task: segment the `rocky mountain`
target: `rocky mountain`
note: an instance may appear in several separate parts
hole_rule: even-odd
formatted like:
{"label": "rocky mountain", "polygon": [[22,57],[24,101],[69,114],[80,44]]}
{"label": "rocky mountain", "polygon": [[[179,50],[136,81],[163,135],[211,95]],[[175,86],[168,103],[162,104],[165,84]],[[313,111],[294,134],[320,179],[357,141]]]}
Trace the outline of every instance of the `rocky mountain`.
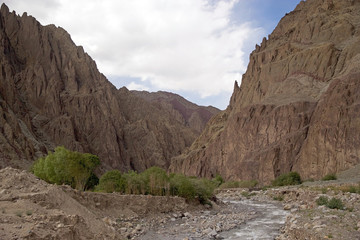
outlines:
{"label": "rocky mountain", "polygon": [[161,109],[165,109],[168,113],[174,117],[182,124],[188,126],[199,134],[202,132],[206,124],[210,119],[214,115],[220,112],[220,110],[216,108],[211,106],[205,107],[199,106],[186,100],[186,99],[176,94],[168,92],[162,91],[155,92],[139,91],[130,91],[135,95],[142,98],[147,101],[151,103]]}
{"label": "rocky mountain", "polygon": [[100,157],[103,169],[117,168],[124,171],[130,169],[141,171],[153,165],[167,167],[171,158],[179,154],[194,141],[198,133],[169,113],[168,109],[147,101],[124,88],[117,90],[98,70],[96,64],[84,51],[82,47],[77,47],[64,29],[53,25],[43,26],[32,17],[25,13],[21,16],[9,11],[8,7],[3,3],[0,13],[0,148],[0,167],[8,166],[28,168],[34,159],[44,155],[58,145],[62,145],[72,150],[94,153]]}
{"label": "rocky mountain", "polygon": [[181,170],[185,174],[211,177],[218,173],[228,179],[257,180],[266,183],[285,172],[298,171],[303,179],[319,178],[329,173],[335,173],[360,163],[360,12],[360,0],[307,0],[299,3],[295,10],[283,17],[271,35],[263,39],[262,43],[251,53],[248,68],[242,79],[240,88],[236,82],[229,106],[210,121],[201,135],[186,153],[173,159],[170,169],[174,171]]}

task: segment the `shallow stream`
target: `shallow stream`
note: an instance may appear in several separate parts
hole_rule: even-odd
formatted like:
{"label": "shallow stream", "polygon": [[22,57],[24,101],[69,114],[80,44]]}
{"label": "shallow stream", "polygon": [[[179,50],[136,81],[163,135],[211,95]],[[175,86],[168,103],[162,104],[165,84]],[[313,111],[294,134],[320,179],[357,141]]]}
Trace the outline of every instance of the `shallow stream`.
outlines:
{"label": "shallow stream", "polygon": [[284,225],[288,212],[282,209],[280,204],[269,203],[259,202],[248,200],[242,201],[226,201],[232,204],[236,204],[241,205],[244,209],[249,210],[256,212],[256,217],[239,226],[240,227],[231,230],[227,232],[223,232],[219,235],[224,239],[229,240],[272,240],[279,235],[279,229]]}

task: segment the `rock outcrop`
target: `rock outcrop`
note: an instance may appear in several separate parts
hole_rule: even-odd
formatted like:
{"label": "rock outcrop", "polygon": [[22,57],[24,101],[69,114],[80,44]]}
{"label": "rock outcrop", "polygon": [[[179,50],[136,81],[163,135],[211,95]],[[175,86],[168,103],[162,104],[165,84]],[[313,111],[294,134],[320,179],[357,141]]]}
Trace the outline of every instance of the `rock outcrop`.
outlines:
{"label": "rock outcrop", "polygon": [[250,61],[240,87],[235,83],[234,91],[227,109],[220,113],[209,122],[201,136],[196,140],[187,153],[173,159],[171,171],[181,170],[185,174],[211,177],[219,173],[227,179],[258,180],[264,183],[268,183],[277,176],[285,172],[298,171],[303,179],[321,177],[329,173],[335,173],[360,163],[360,17],[360,0],[307,0],[299,3],[295,10],[285,15],[268,39],[264,38],[261,44],[250,54]]}
{"label": "rock outcrop", "polygon": [[44,155],[58,145],[62,145],[72,150],[94,153],[100,157],[103,170],[115,168],[125,171],[130,169],[141,171],[153,165],[168,167],[171,157],[182,153],[184,148],[190,146],[198,134],[184,123],[180,122],[165,109],[143,99],[124,88],[117,90],[97,69],[96,63],[85,53],[82,47],[77,47],[73,42],[69,34],[63,29],[53,25],[43,26],[32,17],[25,13],[20,17],[14,12],[10,13],[8,7],[3,3],[0,13],[0,148],[0,167],[9,166],[24,168],[28,168],[34,159]]}
{"label": "rock outcrop", "polygon": [[138,91],[130,91],[135,95],[142,98],[156,106],[161,109],[164,109],[169,112],[169,114],[176,118],[181,124],[188,126],[199,134],[202,132],[206,124],[210,119],[213,115],[218,114],[220,110],[214,107],[210,106],[207,107],[199,106],[186,100],[186,99],[176,94],[168,92],[160,91],[156,92]]}

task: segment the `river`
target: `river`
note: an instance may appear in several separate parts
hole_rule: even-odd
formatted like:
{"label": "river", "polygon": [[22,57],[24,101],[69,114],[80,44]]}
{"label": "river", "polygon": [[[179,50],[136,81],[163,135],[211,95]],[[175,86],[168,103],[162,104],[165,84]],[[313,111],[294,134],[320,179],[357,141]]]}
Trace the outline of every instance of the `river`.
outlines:
{"label": "river", "polygon": [[219,235],[224,239],[229,240],[272,240],[279,235],[279,229],[284,225],[288,212],[282,209],[281,204],[259,202],[248,200],[243,200],[241,201],[227,201],[230,203],[239,205],[243,208],[248,210],[250,209],[256,212],[256,217],[239,226],[239,227],[227,232],[223,232]]}
{"label": "river", "polygon": [[[150,230],[138,239],[145,240],[159,239],[166,240],[184,240],[182,239],[195,240],[222,239],[233,240],[272,240],[280,234],[279,229],[284,225],[288,212],[284,210],[279,202],[262,202],[250,200],[223,200],[226,204],[226,209],[232,209],[236,212],[251,215],[250,219],[244,221],[240,219],[239,220],[232,218],[231,223],[238,222],[240,223],[231,230],[227,231],[217,232],[216,236],[214,235],[200,234],[204,232],[199,230],[203,226],[202,222],[207,220],[209,217],[214,222],[220,222],[221,218],[217,219],[218,215],[217,211],[213,212],[205,217],[203,213],[196,217],[187,220],[186,222],[180,219],[173,222],[170,222],[161,228]],[[230,218],[232,211],[228,212]]]}

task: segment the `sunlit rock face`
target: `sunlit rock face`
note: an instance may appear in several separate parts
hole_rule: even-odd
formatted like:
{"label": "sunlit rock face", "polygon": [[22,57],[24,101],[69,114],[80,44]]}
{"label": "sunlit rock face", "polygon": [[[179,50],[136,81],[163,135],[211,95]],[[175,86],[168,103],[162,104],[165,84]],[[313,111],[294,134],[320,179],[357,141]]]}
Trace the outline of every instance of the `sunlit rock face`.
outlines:
{"label": "sunlit rock face", "polygon": [[172,157],[179,154],[195,140],[200,132],[180,121],[165,108],[147,101],[124,88],[117,90],[98,70],[96,64],[81,47],[75,45],[66,31],[53,25],[43,26],[32,17],[25,14],[19,16],[14,12],[10,13],[8,8],[3,3],[0,14],[0,151],[0,167],[8,166],[28,168],[34,160],[61,145],[73,150],[92,153],[100,156],[102,170],[116,168],[124,171],[132,169],[140,171],[155,165],[167,168]]}
{"label": "sunlit rock face", "polygon": [[248,68],[242,79],[240,88],[236,82],[229,106],[210,121],[205,130],[186,153],[173,159],[170,169],[174,171],[181,170],[185,174],[211,177],[220,174],[227,179],[236,179],[247,180],[256,179],[264,183],[268,183],[277,176],[288,171],[298,171],[303,179],[312,178],[319,178],[329,173],[334,173],[348,168],[360,162],[360,11],[360,2],[356,0],[307,0],[299,3],[295,10],[283,17],[271,35],[263,39],[262,43],[251,53]]}

